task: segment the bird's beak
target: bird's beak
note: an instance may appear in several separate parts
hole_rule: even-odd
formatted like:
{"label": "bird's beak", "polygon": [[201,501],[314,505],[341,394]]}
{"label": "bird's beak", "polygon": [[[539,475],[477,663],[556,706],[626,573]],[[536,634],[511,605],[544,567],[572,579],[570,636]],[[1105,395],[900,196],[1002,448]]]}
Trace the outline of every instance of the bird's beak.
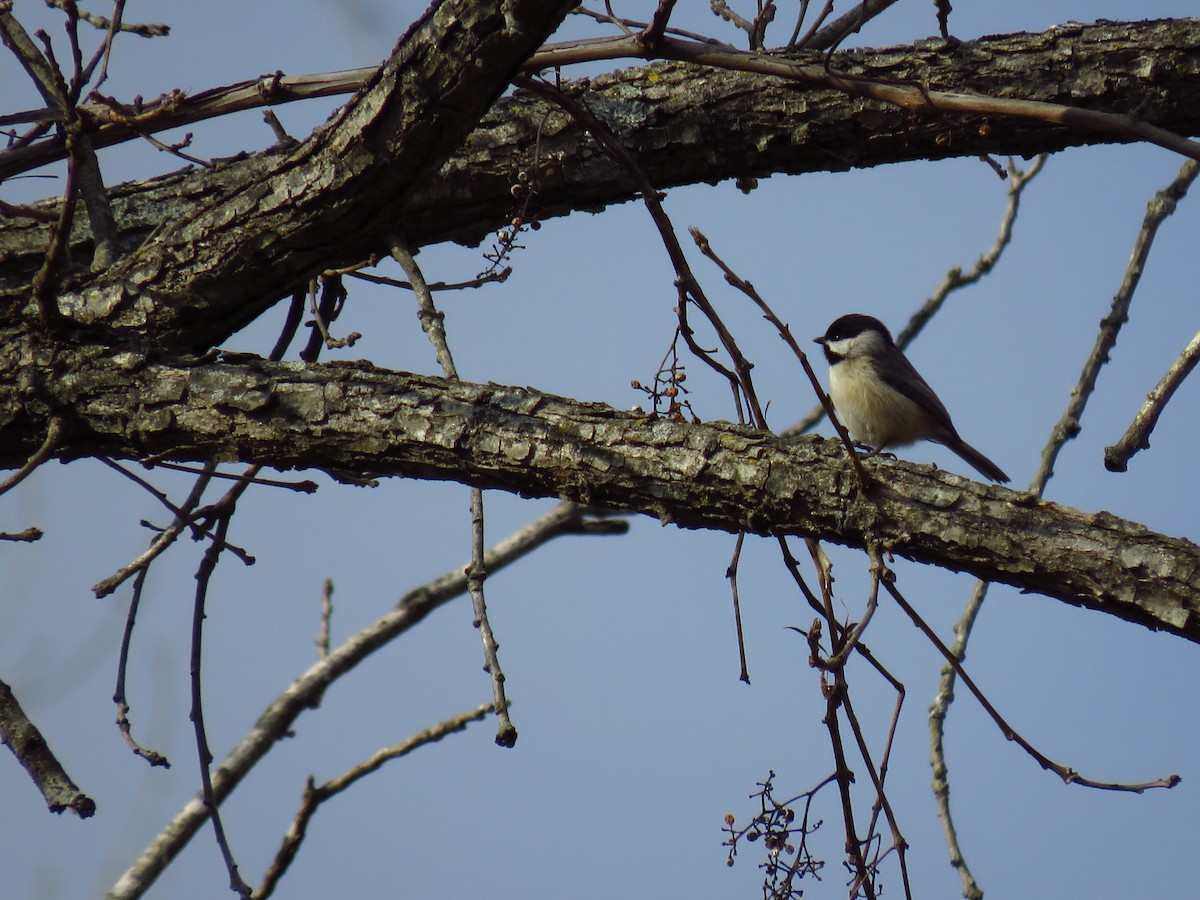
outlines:
{"label": "bird's beak", "polygon": [[813,342],[818,344],[825,345],[826,343],[826,338],[824,337],[813,338]]}

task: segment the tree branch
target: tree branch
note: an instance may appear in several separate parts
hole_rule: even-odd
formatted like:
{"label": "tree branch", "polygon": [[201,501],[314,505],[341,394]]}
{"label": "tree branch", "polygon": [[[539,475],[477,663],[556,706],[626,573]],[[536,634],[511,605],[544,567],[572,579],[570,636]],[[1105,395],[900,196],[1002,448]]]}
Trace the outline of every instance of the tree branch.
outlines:
{"label": "tree branch", "polygon": [[[158,457],[175,460],[236,459],[281,468],[316,467],[460,482],[537,497],[559,497],[623,512],[641,512],[684,527],[801,535],[862,548],[873,538],[899,555],[1012,585],[1200,641],[1200,599],[1196,593],[1200,548],[1185,539],[1167,537],[1106,513],[1085,513],[1002,488],[985,486],[926,466],[876,460],[868,462],[877,485],[869,502],[858,498],[858,483],[839,443],[816,438],[784,440],[767,433],[722,423],[693,426],[514,387],[473,384],[379,369],[364,363],[309,365],[230,355],[205,365],[202,376],[190,368],[138,361],[127,355],[70,366],[71,380],[42,376],[57,410],[73,410],[59,456]],[[43,440],[45,428],[11,376],[0,384],[0,407],[11,411],[7,424],[0,424],[0,465],[20,465]],[[1097,567],[1097,557],[1114,561]]]}
{"label": "tree branch", "polygon": [[[902,108],[776,78],[675,63],[628,69],[581,83],[564,82],[564,91],[577,98],[587,90],[591,107],[606,116],[655,188],[777,173],[839,171],[897,161],[992,154],[1024,156],[1087,143],[1130,141],[1131,136],[999,115],[960,114],[914,117]],[[1109,113],[1135,112],[1140,120],[1182,134],[1200,133],[1200,19],[1062,26],[1043,33],[994,37],[966,43],[950,54],[942,41],[876,50],[835,53],[831,61],[837,72],[1004,100],[1062,103]],[[303,209],[334,209],[338,189],[358,192],[347,207],[375,209],[389,223],[402,221],[413,247],[444,240],[476,243],[512,219],[512,173],[527,170],[537,191],[539,219],[628,200],[638,192],[632,177],[613,161],[594,153],[580,126],[542,101],[520,94],[499,101],[436,176],[393,195],[389,178],[404,166],[401,160],[374,167],[353,185],[308,184],[302,193]],[[192,219],[201,211],[184,197],[216,198],[205,222],[216,222],[221,208],[231,217],[252,200],[269,206],[262,184],[273,176],[294,191],[303,157],[276,150],[221,164],[212,171],[175,175],[113,191],[120,246],[129,253],[165,220]],[[270,231],[265,208],[262,215],[204,233],[215,255],[233,254],[206,296],[214,319],[235,330],[245,321],[247,299],[262,291],[261,273],[248,283],[235,274],[237,257],[249,253],[242,222]],[[48,225],[27,218],[0,222],[0,300],[21,298],[46,246]],[[321,235],[328,268],[339,258],[365,259],[379,247],[382,230],[358,227]],[[91,283],[69,305],[90,308],[92,317],[109,318],[113,284],[108,280]],[[311,246],[305,241],[288,260],[288,269],[305,269]],[[73,252],[81,256],[88,237],[81,222],[75,230]],[[553,63],[550,47],[534,58],[539,67]],[[796,65],[792,57],[766,57],[781,66]],[[272,239],[270,252],[282,252],[288,242]]]}

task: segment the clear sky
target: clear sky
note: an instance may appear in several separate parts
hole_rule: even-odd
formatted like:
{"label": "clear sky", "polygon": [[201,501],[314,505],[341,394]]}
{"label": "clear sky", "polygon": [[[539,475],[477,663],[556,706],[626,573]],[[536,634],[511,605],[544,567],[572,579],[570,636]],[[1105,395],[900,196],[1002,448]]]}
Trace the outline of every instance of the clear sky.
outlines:
{"label": "clear sky", "polygon": [[[488,597],[520,739],[514,751],[497,749],[491,720],[391,764],[322,808],[278,897],[759,897],[761,845],[746,845],[731,870],[720,842],[724,814],[749,818],[755,786],[773,768],[781,796],[801,793],[832,770],[817,678],[792,627],[812,622],[768,541],[748,539],[740,582],[752,686],[740,684],[726,571],[734,538],[634,520],[627,537],[566,537],[488,581]],[[1042,597],[994,587],[970,644],[969,671],[1015,727],[1049,756],[1097,780],[1144,781],[1178,772],[1180,787],[1136,796],[1066,786],[1008,743],[962,689],[947,724],[952,797],[965,853],[989,898],[1181,897],[1193,888],[1200,780],[1200,648]],[[194,574],[203,546],[184,541],[153,567],[135,639],[130,685],[136,733],[175,765],[153,770],[129,754],[113,722],[115,665],[129,588],[97,601],[89,587],[141,552],[148,536],[139,519],[165,524],[158,502],[97,462],[47,465],[0,503],[0,531],[40,526],[48,536],[36,545],[0,545],[0,670],[77,782],[99,803],[95,819],[52,816],[13,758],[0,754],[0,864],[7,896],[45,900],[100,896],[198,786],[186,669]],[[1148,200],[1171,181],[1183,160],[1153,146],[1074,150],[1055,155],[1028,189],[1010,248],[994,273],[953,298],[909,352],[970,442],[1027,485],[1117,289]],[[242,500],[229,539],[258,557],[253,568],[225,558],[215,578],[206,628],[205,691],[209,738],[219,760],[278,692],[314,661],[322,580],[335,580],[334,642],[377,618],[408,590],[468,561],[470,541],[466,487],[391,480],[374,489],[340,487],[321,474],[316,497],[262,488]],[[765,180],[747,196],[730,183],[670,191],[665,207],[681,233],[694,224],[802,337],[817,336],[842,312],[870,312],[898,330],[952,266],[968,267],[992,244],[1005,204],[1004,185],[982,161],[967,159]],[[629,407],[641,401],[629,381],[649,382],[673,335],[674,278],[646,211],[630,203],[598,215],[576,214],[528,235],[508,283],[439,299],[461,376]],[[1184,384],[1127,474],[1106,473],[1101,457],[1196,330],[1198,199],[1189,196],[1162,228],[1130,314],[1075,440],[1062,452],[1047,497],[1088,511],[1107,510],[1168,534],[1196,538],[1198,383]],[[453,602],[339,682],[225,804],[225,823],[244,875],[256,884],[297,807],[306,775],[327,780],[382,747],[491,698],[468,601]],[[169,22],[169,39],[119,41],[106,92],[126,100],[179,87],[192,92],[278,70],[295,75],[375,64],[423,7],[415,2],[174,3],[130,2],[126,20]],[[958,896],[930,791],[926,717],[941,659],[896,608],[884,602],[865,639],[907,689],[889,781],[918,898]],[[691,262],[751,358],[773,428],[785,429],[814,403],[795,362],[758,314],[695,252]],[[339,329],[365,334],[354,349],[324,356],[438,373],[409,295],[355,283]],[[1194,15],[1184,0],[960,2],[950,20],[957,37],[1045,28],[1058,22]],[[899,586],[947,641],[973,580],[898,559]],[[149,893],[155,898],[222,897],[227,877],[207,826]],[[193,154],[213,157],[270,145],[273,135],[254,112],[194,126]],[[909,42],[937,31],[928,0],[903,0],[851,42],[864,47]],[[844,897],[839,810],[830,790],[816,807],[826,824],[814,847],[832,862],[805,897]],[[895,697],[858,664],[849,670],[858,711],[879,748]],[[108,182],[147,177],[176,163],[143,143],[101,154]],[[482,266],[479,248],[432,247],[418,257],[429,280],[470,279]],[[488,493],[488,541],[499,539],[553,505]],[[733,419],[728,390],[690,364],[691,402],[702,419]],[[847,616],[862,608],[867,566],[862,554],[831,550]],[[39,105],[9,55],[0,57],[0,110]],[[292,134],[305,136],[339,101],[279,107]],[[230,343],[266,354],[282,321],[281,310]],[[680,3],[678,24],[735,39],[700,3]],[[15,202],[60,191],[60,180],[2,184],[0,197]],[[972,475],[943,448],[920,444],[901,455]],[[54,15],[27,2],[16,9],[60,36]],[[191,480],[156,471],[155,483],[181,497]],[[783,1],[772,44],[785,40],[793,5]],[[629,0],[616,11],[644,18],[654,4]],[[894,868],[884,878],[888,897],[903,895]]]}

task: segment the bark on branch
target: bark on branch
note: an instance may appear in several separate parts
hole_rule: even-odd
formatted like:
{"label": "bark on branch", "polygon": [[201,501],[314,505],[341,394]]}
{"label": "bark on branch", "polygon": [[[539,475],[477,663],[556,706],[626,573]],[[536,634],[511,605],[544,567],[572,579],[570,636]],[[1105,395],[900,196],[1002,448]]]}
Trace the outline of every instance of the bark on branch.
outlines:
{"label": "bark on branch", "polygon": [[376,235],[395,225],[394,206],[435,173],[493,103],[520,65],[541,45],[571,8],[570,0],[511,0],[499,5],[464,0],[444,0],[428,9],[400,40],[395,51],[341,111],[292,151],[266,158],[254,177],[229,181],[221,193],[191,194],[187,201],[158,209],[159,224],[151,238],[123,256],[97,281],[86,281],[60,301],[80,322],[126,333],[108,338],[113,343],[152,331],[159,346],[197,350],[218,342],[326,267],[355,262],[362,235]]}
{"label": "bark on branch", "polygon": [[[335,140],[320,160],[269,150],[219,167],[118,188],[112,198],[123,250],[131,253],[162,222],[188,222],[173,232],[213,248],[202,279],[182,273],[160,284],[168,292],[204,288],[206,328],[168,332],[194,349],[223,339],[213,320],[233,331],[264,303],[263,271],[272,272],[277,297],[318,263],[365,257],[382,248],[378,221],[402,222],[413,246],[451,239],[472,244],[508,222],[516,208],[511,191],[516,173],[527,172],[538,197],[534,212],[543,218],[624,201],[637,193],[632,181],[563,114],[524,93],[498,102],[437,174],[418,183],[407,181],[401,159],[377,166],[394,142],[388,129],[420,121],[387,119],[398,110],[360,97],[365,131],[343,147]],[[1017,118],[971,115],[918,116],[897,107],[777,78],[660,62],[565,86],[611,126],[657,188],[783,173],[840,170],[906,160],[997,154],[1029,155],[1087,143],[1122,141],[1129,137]],[[1042,33],[984,38],[949,50],[940,42],[836,54],[832,63],[838,71],[961,93],[1055,103],[1115,113],[1133,113],[1146,122],[1186,135],[1200,131],[1200,20],[1062,25]],[[20,299],[46,248],[47,224],[12,218],[0,226],[0,316]],[[103,309],[123,285],[114,272],[81,287],[77,300]],[[326,229],[323,215],[349,206],[344,228]],[[87,254],[86,222],[78,216],[74,253]],[[374,154],[357,155],[373,133],[380,140]],[[119,273],[143,278],[142,270],[130,260]],[[271,229],[286,209],[286,239]],[[163,251],[138,253],[139,266]],[[348,161],[336,156],[341,148],[352,152]],[[321,173],[306,184],[301,173]],[[423,111],[437,110],[425,97]],[[345,179],[347,169],[364,176]]]}
{"label": "bark on branch", "polygon": [[14,380],[0,381],[0,466],[18,465],[39,446],[45,430],[43,402],[66,417],[61,457],[101,455],[137,459],[246,461],[282,468],[313,467],[456,481],[536,497],[559,497],[618,511],[644,513],[683,527],[810,536],[858,548],[872,538],[899,555],[1018,587],[1200,641],[1200,547],[1105,513],[1090,514],[902,461],[874,463],[879,479],[870,503],[862,501],[840,443],[813,438],[790,440],[723,423],[688,425],[514,387],[472,384],[389,371],[362,364],[273,363],[254,357],[230,357],[191,368],[167,365],[126,353],[116,359],[96,358],[46,388],[50,394],[33,407]]}

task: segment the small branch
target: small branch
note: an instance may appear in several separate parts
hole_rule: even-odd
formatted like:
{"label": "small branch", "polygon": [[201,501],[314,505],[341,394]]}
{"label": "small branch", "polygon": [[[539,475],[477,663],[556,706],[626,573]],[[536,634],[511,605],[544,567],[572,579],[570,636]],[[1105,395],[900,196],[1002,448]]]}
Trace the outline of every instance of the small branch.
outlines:
{"label": "small branch", "polygon": [[659,0],[658,4],[649,24],[642,31],[640,39],[645,46],[652,49],[666,32],[670,17],[676,4],[676,0]]}
{"label": "small branch", "polygon": [[[143,465],[173,470],[198,475],[205,474],[212,478],[233,481],[246,485],[251,484],[284,489],[307,494],[315,493],[319,487],[315,481],[305,480],[294,482],[262,477],[245,473],[228,473],[216,471],[208,472],[205,469],[168,462],[164,460],[141,460]],[[272,354],[271,359],[277,359]]]}
{"label": "small branch", "polygon": [[[931,742],[931,767],[934,773],[931,786],[949,853],[950,863],[959,875],[965,900],[982,900],[983,893],[972,873],[961,848],[950,804],[950,788],[944,743],[945,739],[945,721],[954,698],[954,686],[956,679],[956,669],[948,661],[941,667],[938,688],[929,709],[929,723]],[[965,659],[967,644],[989,586],[988,582],[980,580],[976,582],[961,617],[954,627],[955,639],[949,651],[960,665]]]}
{"label": "small branch", "polygon": [[[213,796],[220,804],[238,785],[248,772],[280,741],[293,735],[293,725],[303,712],[318,707],[327,687],[370,655],[412,629],[434,610],[467,592],[465,568],[459,567],[407,593],[392,610],[351,636],[324,658],[316,662],[268,705],[248,732],[212,772]],[[556,538],[568,534],[616,534],[628,529],[624,520],[599,519],[579,504],[562,503],[496,545],[484,556],[487,570],[495,573]],[[208,808],[202,798],[194,798],[182,807],[106,895],[112,900],[131,900],[142,895],[159,874],[176,858],[208,817]]]}
{"label": "small branch", "polygon": [[837,46],[848,36],[859,31],[866,22],[877,16],[896,2],[896,0],[864,0],[858,7],[849,11],[814,33],[805,41],[797,45],[798,49],[823,51]]}
{"label": "small branch", "polygon": [[[515,745],[518,735],[509,715],[504,676],[498,657],[499,644],[496,640],[488,618],[484,585],[488,573],[485,558],[483,492],[478,488],[470,488],[472,538],[472,559],[466,570],[467,584],[473,607],[473,624],[480,632],[485,658],[484,670],[491,676],[498,727],[496,744],[510,748]],[[423,329],[434,347],[436,356],[447,378],[459,378],[447,340],[444,324],[444,315],[437,309],[423,274],[407,244],[397,233],[388,237],[389,252],[405,271],[418,302],[418,315]]]}
{"label": "small branch", "polygon": [[726,576],[729,580],[731,589],[740,667],[739,679],[746,684],[750,684],[745,645],[737,576],[739,562],[746,532],[739,532],[735,542],[735,546],[730,563],[726,571]]}
{"label": "small branch", "polygon": [[1148,204],[1142,226],[1135,240],[1122,282],[1112,301],[1108,315],[1103,319],[1092,350],[1085,362],[1079,378],[1062,415],[1052,431],[1030,489],[1040,495],[1054,472],[1054,465],[1062,446],[1080,433],[1082,413],[1094,389],[1101,368],[1109,359],[1121,327],[1127,322],[1130,306],[1159,227],[1174,210],[1200,172],[1200,165],[1189,160],[1183,165],[1170,185],[1155,195]]}
{"label": "small branch", "polygon": [[81,818],[88,818],[94,814],[96,808],[94,800],[81,792],[62,767],[38,729],[27,717],[8,684],[0,679],[0,738],[24,767],[43,796],[50,811],[56,813],[69,809]]}
{"label": "small branch", "polygon": [[997,726],[1006,739],[1015,742],[1044,769],[1054,772],[1067,784],[1076,784],[1102,790],[1139,793],[1156,788],[1173,788],[1182,780],[1175,774],[1149,782],[1134,784],[1097,781],[1080,775],[1074,770],[1051,760],[1039,751],[1008,724],[964,670],[961,664],[950,650],[896,588],[892,579],[883,579],[884,587],[917,627],[943,656]]}
{"label": "small branch", "polygon": [[1150,449],[1149,436],[1153,431],[1164,407],[1184,380],[1200,361],[1200,331],[1192,339],[1148,396],[1146,402],[1137,414],[1127,430],[1116,444],[1105,448],[1105,466],[1109,471],[1122,472],[1127,471],[1129,459],[1140,450]]}
{"label": "small branch", "polygon": [[64,432],[64,420],[58,416],[53,416],[49,421],[45,440],[39,448],[26,462],[22,467],[0,483],[0,496],[18,485],[53,454],[58,447]]}
{"label": "small branch", "polygon": [[144,759],[152,766],[170,767],[170,763],[165,755],[145,748],[133,738],[131,722],[128,715],[131,709],[126,696],[126,677],[130,646],[148,567],[143,567],[138,571],[134,581],[132,596],[123,633],[118,662],[117,682],[113,698],[118,707],[117,722],[119,730],[126,743],[134,754]]}
{"label": "small branch", "polygon": [[[742,397],[747,402],[754,427],[768,429],[766,418],[756,393],[750,372],[753,366],[740,350],[734,338],[716,312],[691,269],[671,222],[662,205],[662,197],[633,157],[611,130],[585,106],[560,90],[533,78],[521,76],[515,83],[561,106],[593,136],[605,151],[635,179],[644,202],[657,228],[677,276],[676,284],[680,297],[677,313],[685,342],[696,356],[728,380],[733,393],[739,422],[743,422]],[[733,366],[733,371],[720,364],[713,355],[699,346],[687,321],[687,302],[694,303],[714,329],[722,346],[729,355]]]}
{"label": "small branch", "polygon": [[[512,267],[508,266],[496,271],[491,271],[483,273],[477,277],[466,281],[449,283],[445,282],[434,282],[427,285],[428,289],[433,292],[446,291],[456,291],[466,289],[476,289],[492,283],[504,283],[512,273]],[[342,272],[352,277],[373,283],[396,287],[406,290],[413,290],[412,283],[403,280],[355,270]]]}
{"label": "small branch", "polygon": [[320,301],[317,300],[317,279],[310,282],[308,293],[309,307],[314,319],[308,324],[315,326],[309,338],[308,344],[300,354],[301,359],[307,362],[314,362],[318,359],[322,346],[328,349],[339,349],[352,346],[363,336],[357,332],[351,332],[344,338],[334,338],[329,330],[329,325],[336,320],[344,306],[347,295],[340,276],[322,276],[319,280],[321,287]]}
{"label": "small branch", "polygon": [[421,326],[434,348],[436,357],[446,377],[454,379],[459,378],[447,340],[444,324],[444,314],[436,308],[430,289],[411,251],[404,240],[399,235],[393,234],[387,238],[389,252],[395,260],[404,270],[418,303],[418,316]]}
{"label": "small branch", "polygon": [[332,600],[334,585],[332,578],[327,577],[324,581],[321,599],[320,631],[315,642],[318,650],[318,658],[323,659],[329,656],[331,637],[331,623],[333,608]]}
{"label": "small branch", "polygon": [[749,281],[740,278],[713,250],[707,238],[698,228],[692,227],[689,231],[701,253],[715,263],[722,271],[727,282],[751,299],[777,331],[799,361],[826,415],[834,426],[856,472],[862,494],[866,496],[871,482],[848,433],[835,414],[831,400],[822,388],[819,380],[808,359],[791,334],[789,326],[782,322]]}
{"label": "small branch", "polygon": [[440,741],[448,735],[464,731],[472,722],[481,721],[492,709],[492,704],[484,704],[471,711],[463,713],[416,734],[401,743],[380,750],[368,759],[322,785],[316,787],[312,775],[307,779],[300,806],[283,838],[281,845],[265,874],[261,885],[254,894],[255,900],[264,900],[273,894],[279,882],[294,860],[307,833],[307,827],[320,805],[348,788],[362,778],[379,769],[384,763],[407,755],[420,747]]}
{"label": "small branch", "polygon": [[216,530],[219,541],[213,541],[206,550],[196,574],[197,585],[193,610],[190,668],[192,702],[189,717],[193,723],[200,768],[203,800],[212,823],[217,843],[224,859],[229,876],[231,890],[248,900],[253,892],[240,875],[225,833],[213,787],[210,769],[213,759],[208,743],[204,721],[202,695],[202,640],[206,598],[211,577],[218,561],[232,515],[231,510],[220,518]]}
{"label": "small branch", "polygon": [[43,533],[39,528],[33,527],[29,527],[20,532],[11,533],[9,532],[0,532],[0,540],[4,540],[16,542],[31,542],[39,540],[43,537]]}

